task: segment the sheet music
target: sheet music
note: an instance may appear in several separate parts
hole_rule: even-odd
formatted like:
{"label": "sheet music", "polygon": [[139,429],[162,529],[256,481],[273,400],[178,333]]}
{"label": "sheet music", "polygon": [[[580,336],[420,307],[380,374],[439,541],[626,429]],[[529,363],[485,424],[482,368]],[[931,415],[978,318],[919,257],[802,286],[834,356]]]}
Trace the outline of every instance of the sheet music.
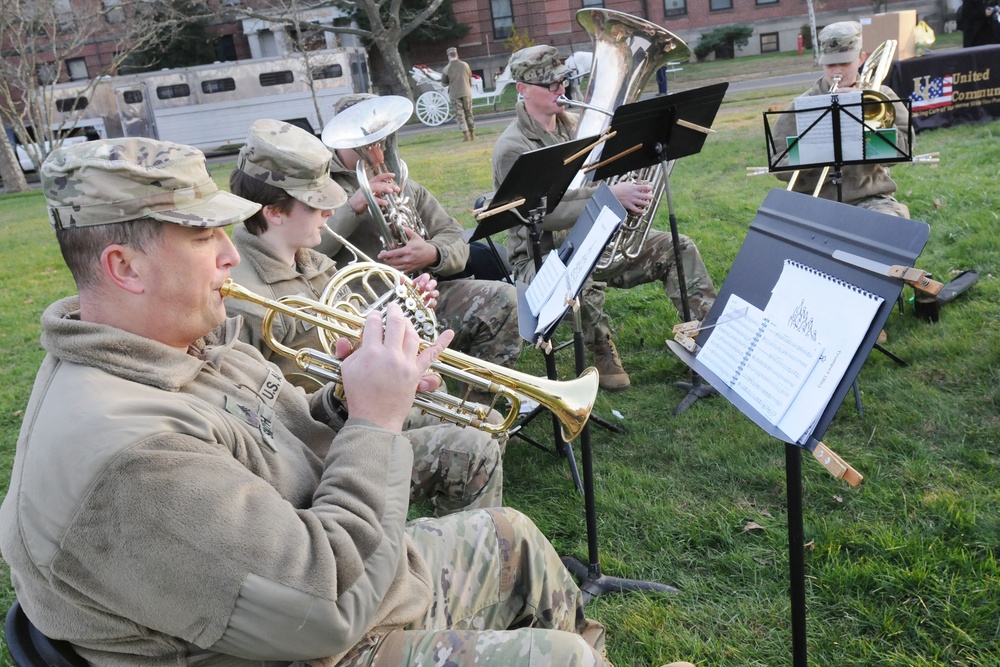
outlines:
{"label": "sheet music", "polygon": [[571,288],[574,294],[578,292],[606,246],[620,219],[610,208],[604,206],[596,218],[592,227],[580,247],[574,250],[567,267],[567,271]]}
{"label": "sheet music", "polygon": [[720,322],[731,313],[744,309],[747,314],[717,325],[708,341],[696,357],[775,426],[781,427],[781,420],[795,400],[821,356],[822,346],[797,332],[782,322],[771,319],[761,310],[734,294],[730,297],[720,318]]}
{"label": "sheet music", "polygon": [[771,297],[764,312],[766,316],[785,323],[802,335],[822,345],[824,353],[813,372],[778,427],[802,444],[808,439],[869,329],[883,298],[847,282],[792,260],[785,260],[782,272],[772,291]]}
{"label": "sheet music", "polygon": [[[573,299],[580,290],[621,219],[614,211],[604,205],[595,219],[593,225],[578,248],[572,249],[572,254],[562,273],[558,273],[558,267],[551,269],[549,278],[555,282],[539,308],[537,318],[536,335],[545,331],[561,317],[565,311],[569,300]],[[541,268],[553,260],[551,253]],[[531,288],[541,274],[541,270],[532,282]],[[556,255],[555,261],[562,263]]]}
{"label": "sheet music", "polygon": [[[835,163],[833,113],[831,109],[832,99],[836,95],[841,106],[854,105],[848,109],[838,109],[842,157],[842,161],[863,160],[863,124],[855,119],[861,117],[861,91],[855,91],[828,95],[801,96],[795,99],[793,104],[796,111],[796,130],[798,134],[798,164]],[[849,111],[854,117],[849,116]]]}
{"label": "sheet music", "polygon": [[551,295],[557,284],[565,284],[566,276],[566,267],[560,259],[556,250],[552,250],[549,254],[525,292],[525,296],[532,314],[537,316],[545,302]]}

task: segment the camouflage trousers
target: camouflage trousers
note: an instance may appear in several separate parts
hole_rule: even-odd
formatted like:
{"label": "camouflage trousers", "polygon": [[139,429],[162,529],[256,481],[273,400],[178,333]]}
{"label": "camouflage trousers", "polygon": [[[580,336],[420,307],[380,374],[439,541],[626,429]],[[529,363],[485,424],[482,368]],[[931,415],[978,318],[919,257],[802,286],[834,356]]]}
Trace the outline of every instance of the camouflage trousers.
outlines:
{"label": "camouflage trousers", "polygon": [[898,201],[890,195],[877,195],[868,197],[852,202],[852,205],[885,214],[908,219],[910,218],[908,207]]}
{"label": "camouflage trousers", "polygon": [[453,98],[450,100],[455,114],[455,118],[458,125],[463,132],[474,131],[474,120],[471,97],[461,97],[459,98]]}
{"label": "camouflage trousers", "polygon": [[498,507],[502,505],[503,483],[502,453],[507,440],[498,440],[479,430],[442,422],[439,418],[420,414],[419,410],[413,409],[404,425],[404,435],[412,443],[414,456],[410,492],[411,502],[427,499],[433,504],[436,516],[443,516],[463,510]]}
{"label": "camouflage trousers", "polygon": [[440,294],[435,311],[440,325],[454,330],[456,335],[450,347],[471,356],[510,368],[516,364],[521,350],[521,340],[518,332],[516,288],[506,282],[468,279],[439,281],[437,288]]}
{"label": "camouflage trousers", "polygon": [[[650,230],[646,241],[637,257],[611,269],[596,273],[585,282],[581,294],[581,318],[585,343],[591,346],[611,335],[612,329],[610,319],[604,308],[606,287],[628,288],[657,281],[662,282],[665,294],[673,303],[679,315],[683,320],[683,312],[671,233],[659,230]],[[695,243],[688,237],[679,234],[681,260],[684,273],[689,306],[692,319],[704,319],[713,305],[716,295],[716,291]],[[534,277],[535,271],[533,261],[529,260],[514,268],[517,278],[528,283]]]}
{"label": "camouflage trousers", "polygon": [[516,667],[520,665],[603,666],[609,664],[601,657],[604,643],[604,626],[584,617],[582,594],[548,541],[528,518],[509,507],[491,510],[459,513],[442,519],[420,519],[409,524],[406,531],[430,567],[435,596],[422,618],[405,627],[361,644],[337,664],[341,667],[400,667],[408,665],[445,665],[452,667],[492,665]]}

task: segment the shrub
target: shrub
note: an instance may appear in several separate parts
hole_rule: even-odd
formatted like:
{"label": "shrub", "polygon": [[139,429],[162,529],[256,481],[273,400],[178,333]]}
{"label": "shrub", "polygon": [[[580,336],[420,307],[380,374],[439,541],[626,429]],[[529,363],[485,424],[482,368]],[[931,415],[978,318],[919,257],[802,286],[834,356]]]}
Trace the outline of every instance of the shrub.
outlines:
{"label": "shrub", "polygon": [[733,25],[729,26],[720,26],[701,36],[693,52],[699,60],[704,60],[709,54],[714,52],[717,59],[730,59],[734,58],[736,47],[746,46],[754,32],[752,26],[742,25]]}
{"label": "shrub", "polygon": [[522,35],[518,33],[516,26],[512,25],[510,35],[504,42],[505,47],[512,53],[524,48],[534,46],[534,43],[529,33]]}

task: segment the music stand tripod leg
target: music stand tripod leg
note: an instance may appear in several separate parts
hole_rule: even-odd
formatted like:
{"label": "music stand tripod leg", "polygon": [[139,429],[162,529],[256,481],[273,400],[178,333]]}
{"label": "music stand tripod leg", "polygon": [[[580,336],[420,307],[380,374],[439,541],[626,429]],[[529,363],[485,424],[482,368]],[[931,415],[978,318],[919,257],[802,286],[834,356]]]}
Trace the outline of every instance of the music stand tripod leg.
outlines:
{"label": "music stand tripod leg", "polygon": [[[540,224],[546,209],[546,201],[543,196],[540,206],[530,211],[527,223],[536,273],[540,270],[542,262],[541,253],[541,233]],[[572,446],[562,438],[561,425],[556,415],[552,413],[553,435],[556,452],[564,456],[570,464],[571,473],[576,487],[583,494],[583,485],[577,468]],[[558,377],[553,351],[543,352],[546,368],[546,374],[549,379],[557,379]],[[526,418],[523,423],[533,418],[534,413]]]}
{"label": "music stand tripod leg", "polygon": [[[579,586],[584,593],[585,602],[602,593],[620,593],[636,591],[679,593],[678,589],[661,583],[605,576],[601,571],[597,535],[596,502],[595,503],[592,448],[588,421],[580,435],[580,449],[582,458],[586,522],[588,542],[588,564],[570,556],[563,556],[562,560],[567,569],[579,580]],[[578,376],[583,373],[585,365],[581,337],[576,348],[576,372]],[[582,329],[582,317],[578,308],[574,312],[574,329]]]}
{"label": "music stand tripod leg", "polygon": [[[667,160],[661,160],[664,177],[664,189],[667,202],[668,214],[678,286],[682,307],[682,315],[685,322],[691,321],[690,306],[682,260],[677,222],[673,204]],[[703,380],[697,373],[692,370],[692,382],[674,382],[673,386],[682,389],[687,390],[687,394],[673,412],[674,416],[680,415],[700,398],[704,398],[716,392],[714,388]]]}

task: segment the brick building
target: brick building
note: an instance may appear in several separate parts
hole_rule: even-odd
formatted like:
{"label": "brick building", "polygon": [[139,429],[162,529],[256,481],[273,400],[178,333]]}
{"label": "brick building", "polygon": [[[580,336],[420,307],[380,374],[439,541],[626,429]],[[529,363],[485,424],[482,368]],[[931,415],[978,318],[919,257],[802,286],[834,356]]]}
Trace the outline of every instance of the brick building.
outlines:
{"label": "brick building", "polygon": [[[504,43],[515,28],[520,36],[528,35],[535,44],[546,43],[558,47],[563,54],[591,50],[591,37],[575,21],[576,12],[582,8],[602,7],[634,15],[665,27],[693,49],[702,33],[719,26],[740,24],[753,26],[755,32],[747,46],[737,51],[737,56],[798,49],[798,36],[809,21],[806,0],[605,0],[549,0],[542,2],[531,0],[454,0],[453,6],[457,21],[471,26],[470,32],[455,44],[418,45],[411,48],[409,58],[412,63],[422,63],[439,70],[446,64],[445,47],[454,45],[476,74],[483,76],[485,88],[493,88],[495,75],[505,66],[510,53]],[[855,0],[814,0],[817,27],[841,20],[857,20],[873,14],[872,4]],[[884,11],[915,10],[921,19],[947,11],[947,0],[886,0]]]}

